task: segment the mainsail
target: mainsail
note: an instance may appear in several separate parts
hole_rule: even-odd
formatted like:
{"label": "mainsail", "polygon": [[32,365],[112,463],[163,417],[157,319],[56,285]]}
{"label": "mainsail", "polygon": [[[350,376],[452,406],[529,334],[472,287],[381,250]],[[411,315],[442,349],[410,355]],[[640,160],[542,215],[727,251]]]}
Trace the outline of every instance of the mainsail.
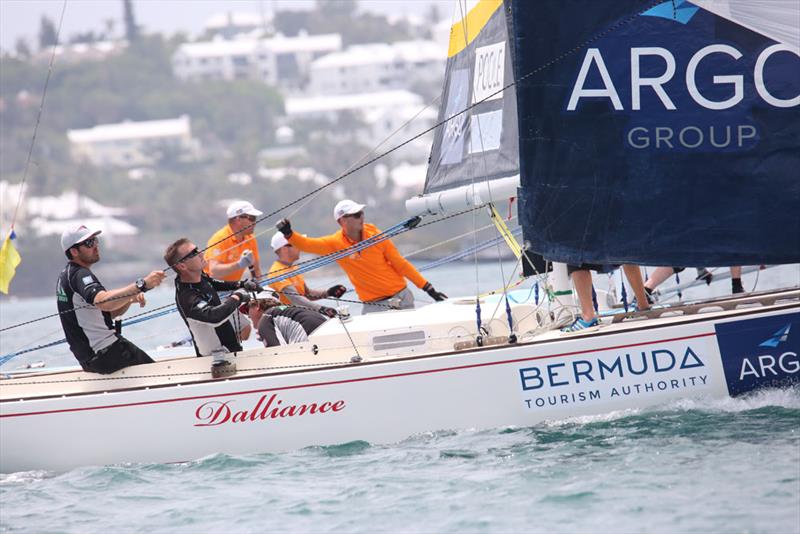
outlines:
{"label": "mainsail", "polygon": [[407,209],[413,213],[436,213],[515,196],[519,180],[516,97],[513,90],[501,91],[514,80],[503,0],[480,0],[467,11],[462,2],[456,8],[458,21],[452,25],[442,102],[439,113],[439,122],[452,117],[435,131],[423,195],[407,201]]}
{"label": "mainsail", "polygon": [[695,1],[672,0],[661,3],[639,0],[541,0],[536,2],[507,0],[513,37],[521,159],[520,218],[529,247],[551,260],[572,263],[635,263],[655,265],[734,265],[760,263],[794,263],[800,260],[800,58],[797,54],[800,14],[797,0]]}

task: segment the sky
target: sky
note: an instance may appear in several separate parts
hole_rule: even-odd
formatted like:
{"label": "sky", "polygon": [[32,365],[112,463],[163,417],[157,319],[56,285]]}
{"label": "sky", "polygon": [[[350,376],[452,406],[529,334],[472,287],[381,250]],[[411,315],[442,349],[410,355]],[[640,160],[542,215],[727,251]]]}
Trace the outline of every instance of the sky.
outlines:
{"label": "sky", "polygon": [[[181,31],[193,34],[200,32],[206,20],[213,15],[230,11],[242,11],[258,13],[282,9],[310,9],[314,4],[314,0],[134,0],[134,11],[137,23],[147,31],[170,34]],[[45,15],[52,19],[57,27],[64,0],[0,0],[0,48],[6,51],[13,50],[18,38],[23,37],[34,50],[38,46],[38,33],[41,17]],[[104,30],[107,19],[114,19],[116,28],[122,30],[122,0],[67,0],[61,39],[80,32]],[[412,14],[423,16],[432,4],[436,4],[442,14],[451,12],[453,0],[362,0],[358,3],[361,9],[387,14]]]}

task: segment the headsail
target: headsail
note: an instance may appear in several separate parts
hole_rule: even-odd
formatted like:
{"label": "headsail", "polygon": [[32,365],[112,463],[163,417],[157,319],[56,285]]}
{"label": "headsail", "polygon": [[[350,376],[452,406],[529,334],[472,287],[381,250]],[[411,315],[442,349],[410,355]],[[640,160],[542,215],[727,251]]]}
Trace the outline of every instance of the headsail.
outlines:
{"label": "headsail", "polygon": [[513,80],[512,65],[503,0],[480,0],[466,12],[461,1],[456,9],[458,22],[452,25],[442,102],[439,113],[439,122],[459,113],[476,103],[480,104],[448,121],[436,130],[430,157],[423,196],[407,201],[407,209],[413,213],[434,213],[514,196],[519,182],[516,98],[513,91],[498,92]]}
{"label": "headsail", "polygon": [[[780,36],[798,36],[797,0],[658,2],[638,0],[543,0],[506,2],[511,6],[520,136],[521,171],[520,216],[526,242],[550,260],[572,263],[639,263],[655,265],[734,265],[758,263],[794,263],[800,260],[800,62],[795,45]],[[744,9],[747,4],[758,4],[760,13]]]}

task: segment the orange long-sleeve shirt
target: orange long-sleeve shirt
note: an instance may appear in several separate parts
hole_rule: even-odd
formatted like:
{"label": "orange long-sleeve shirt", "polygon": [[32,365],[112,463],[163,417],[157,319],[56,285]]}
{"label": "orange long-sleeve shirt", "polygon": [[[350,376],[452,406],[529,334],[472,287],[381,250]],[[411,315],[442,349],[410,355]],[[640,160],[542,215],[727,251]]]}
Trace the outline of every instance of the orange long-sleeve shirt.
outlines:
{"label": "orange long-sleeve shirt", "polygon": [[[337,261],[338,265],[345,271],[361,301],[371,301],[389,297],[406,288],[406,277],[420,289],[428,282],[412,264],[402,256],[389,239]],[[309,238],[295,231],[287,241],[302,251],[322,255],[330,254],[349,247],[355,244],[340,230],[333,234],[317,238]],[[363,224],[363,239],[365,240],[379,233],[379,229],[370,224]]]}
{"label": "orange long-sleeve shirt", "polygon": [[[207,261],[216,260],[222,263],[230,263],[238,260],[246,248],[252,251],[255,261],[255,265],[260,265],[260,259],[257,241],[253,235],[244,236],[240,234],[231,238],[233,231],[230,226],[226,224],[223,228],[220,229],[212,235],[207,244],[209,247],[205,252],[204,256]],[[237,270],[226,276],[216,277],[219,279],[227,281],[237,281],[241,279],[245,271],[244,268]],[[210,275],[208,268],[205,271]]]}
{"label": "orange long-sleeve shirt", "polygon": [[[306,296],[306,284],[302,274],[297,274],[281,281],[270,284],[271,288],[278,292],[281,303],[291,306],[292,302],[282,293],[285,287],[294,286],[299,295]],[[297,270],[298,266],[288,266],[276,260],[269,269],[268,277],[274,275],[276,276],[288,274],[290,272]]]}

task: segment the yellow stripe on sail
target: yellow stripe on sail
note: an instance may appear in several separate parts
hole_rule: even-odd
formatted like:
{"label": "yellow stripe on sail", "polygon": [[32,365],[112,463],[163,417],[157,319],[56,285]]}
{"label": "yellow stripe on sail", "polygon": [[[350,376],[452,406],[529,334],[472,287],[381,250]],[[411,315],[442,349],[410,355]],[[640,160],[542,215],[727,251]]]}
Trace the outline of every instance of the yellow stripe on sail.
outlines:
{"label": "yellow stripe on sail", "polygon": [[17,251],[12,241],[13,235],[13,231],[8,235],[0,249],[0,292],[8,295],[9,285],[15,274],[16,268],[21,263],[21,257]]}
{"label": "yellow stripe on sail", "polygon": [[451,27],[449,48],[448,53],[448,58],[452,57],[464,50],[478,35],[498,8],[502,5],[503,0],[480,0],[479,3],[470,10],[464,19],[458,21]]}

